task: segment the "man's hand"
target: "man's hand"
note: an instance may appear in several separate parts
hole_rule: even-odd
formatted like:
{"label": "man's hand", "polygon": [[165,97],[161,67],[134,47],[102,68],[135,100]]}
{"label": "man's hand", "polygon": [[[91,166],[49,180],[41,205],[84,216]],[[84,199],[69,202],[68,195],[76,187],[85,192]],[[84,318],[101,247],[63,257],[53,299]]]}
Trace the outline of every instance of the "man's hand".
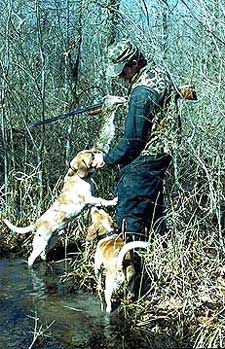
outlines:
{"label": "man's hand", "polygon": [[115,206],[116,206],[118,202],[118,197],[115,197],[111,200],[112,204],[110,205]]}
{"label": "man's hand", "polygon": [[98,168],[103,168],[105,165],[105,163],[103,159],[103,155],[102,153],[99,153],[95,154],[95,157],[93,161],[92,166]]}

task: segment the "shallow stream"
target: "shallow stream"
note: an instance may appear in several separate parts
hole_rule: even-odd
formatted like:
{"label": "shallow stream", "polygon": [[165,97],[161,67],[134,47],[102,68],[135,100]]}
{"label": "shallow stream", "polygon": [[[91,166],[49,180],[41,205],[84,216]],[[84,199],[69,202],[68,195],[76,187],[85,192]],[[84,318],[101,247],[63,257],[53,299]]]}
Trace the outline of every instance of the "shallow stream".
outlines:
{"label": "shallow stream", "polygon": [[[2,258],[0,261],[0,307],[1,311],[0,322],[0,349],[29,349],[33,348],[52,349],[68,349],[77,348],[96,349],[104,348],[103,339],[109,337],[114,330],[114,326],[110,316],[101,311],[99,301],[96,297],[75,288],[73,284],[66,282],[62,282],[65,266],[63,261],[49,264],[42,263],[38,263],[31,269],[28,268],[25,260],[18,258]],[[120,349],[116,343],[109,347]]]}

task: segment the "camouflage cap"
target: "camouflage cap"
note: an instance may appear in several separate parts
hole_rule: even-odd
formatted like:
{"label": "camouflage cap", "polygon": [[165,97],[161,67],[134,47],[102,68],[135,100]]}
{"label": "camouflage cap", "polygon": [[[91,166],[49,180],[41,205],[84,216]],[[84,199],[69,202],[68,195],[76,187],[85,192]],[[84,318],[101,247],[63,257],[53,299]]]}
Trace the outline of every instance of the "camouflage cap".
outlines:
{"label": "camouflage cap", "polygon": [[106,75],[111,78],[116,77],[120,75],[124,68],[124,67],[134,55],[138,52],[138,48],[132,43],[128,40],[127,39],[123,39],[118,43],[110,47],[108,53],[108,61],[109,59]]}

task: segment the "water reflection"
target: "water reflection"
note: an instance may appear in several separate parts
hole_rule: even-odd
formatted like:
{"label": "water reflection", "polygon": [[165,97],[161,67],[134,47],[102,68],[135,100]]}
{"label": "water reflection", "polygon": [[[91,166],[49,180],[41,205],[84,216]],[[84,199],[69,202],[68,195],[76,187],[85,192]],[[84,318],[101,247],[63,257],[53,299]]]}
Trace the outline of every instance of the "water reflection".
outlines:
{"label": "water reflection", "polygon": [[68,282],[64,283],[59,281],[64,272],[63,263],[52,264],[51,267],[44,263],[37,263],[33,269],[29,270],[23,259],[0,259],[0,305],[1,309],[0,326],[0,348],[24,349],[29,347],[33,340],[35,326],[37,332],[40,331],[40,335],[32,348],[52,349],[89,348],[88,344],[91,339],[100,336],[108,336],[111,330],[109,317],[100,310],[98,299],[94,295],[85,294],[79,290],[74,290],[74,286]]}

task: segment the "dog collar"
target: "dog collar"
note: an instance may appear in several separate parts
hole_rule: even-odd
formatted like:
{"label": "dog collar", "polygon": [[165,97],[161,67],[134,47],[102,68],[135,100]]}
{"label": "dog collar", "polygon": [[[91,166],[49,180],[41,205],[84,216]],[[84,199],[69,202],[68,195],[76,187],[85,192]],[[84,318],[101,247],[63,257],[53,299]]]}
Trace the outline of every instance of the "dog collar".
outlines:
{"label": "dog collar", "polygon": [[76,169],[72,166],[69,164],[69,167],[72,171],[77,172],[77,169]]}
{"label": "dog collar", "polygon": [[87,173],[89,174],[85,177],[81,177],[78,172],[78,169],[75,169],[74,167],[69,164],[69,168],[75,173],[82,179],[84,180],[89,178],[90,176],[91,178],[92,173]]}
{"label": "dog collar", "polygon": [[106,234],[106,237],[110,237],[114,235],[118,235],[118,233],[114,230],[111,231]]}

